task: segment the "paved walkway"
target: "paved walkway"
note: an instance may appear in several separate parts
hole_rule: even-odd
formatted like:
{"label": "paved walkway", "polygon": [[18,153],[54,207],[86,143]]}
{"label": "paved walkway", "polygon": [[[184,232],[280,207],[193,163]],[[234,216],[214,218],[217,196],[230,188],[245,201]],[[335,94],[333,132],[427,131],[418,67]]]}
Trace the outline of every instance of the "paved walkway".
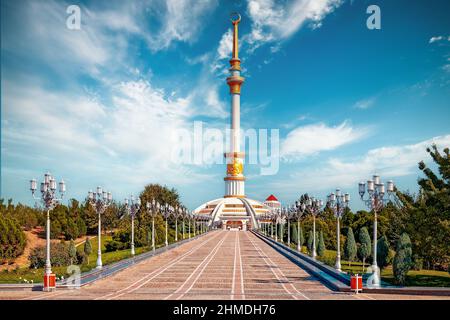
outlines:
{"label": "paved walkway", "polygon": [[252,299],[293,299],[297,300],[326,299],[436,299],[444,297],[427,297],[396,295],[362,294],[357,295],[332,291],[315,278],[277,252],[260,239],[250,232],[238,231],[216,231],[139,263],[110,277],[100,280],[76,290],[60,290],[50,293],[23,291],[0,292],[0,299],[33,299],[37,300],[60,299],[106,299],[110,300],[123,299],[210,299],[231,300]]}

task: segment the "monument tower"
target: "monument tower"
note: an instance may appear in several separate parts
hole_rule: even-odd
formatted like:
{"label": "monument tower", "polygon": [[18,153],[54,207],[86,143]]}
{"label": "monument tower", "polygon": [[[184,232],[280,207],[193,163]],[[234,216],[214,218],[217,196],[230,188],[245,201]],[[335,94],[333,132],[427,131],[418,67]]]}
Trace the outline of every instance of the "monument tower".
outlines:
{"label": "monument tower", "polygon": [[231,123],[230,152],[225,154],[227,166],[227,174],[225,178],[225,197],[245,197],[245,190],[244,186],[245,178],[243,174],[243,160],[245,157],[245,153],[240,151],[240,102],[241,86],[245,80],[240,74],[240,60],[238,56],[238,25],[241,19],[239,15],[234,19],[232,17],[233,31],[233,44],[232,57],[230,61],[231,66],[230,71],[231,75],[227,79],[227,84],[229,85],[231,98]]}
{"label": "monument tower", "polygon": [[269,208],[260,202],[246,198],[245,187],[244,164],[245,153],[240,150],[241,135],[240,134],[240,107],[241,89],[244,79],[241,75],[241,63],[238,53],[239,49],[238,40],[238,26],[241,20],[241,16],[235,12],[231,18],[233,29],[233,43],[232,56],[230,62],[230,75],[226,80],[229,87],[231,99],[231,125],[230,150],[224,154],[226,161],[225,192],[224,197],[207,202],[194,210],[194,213],[207,215],[211,216],[211,225],[221,227],[225,229],[237,228],[241,230],[246,230],[249,228],[258,228],[258,223],[257,216],[268,212]]}

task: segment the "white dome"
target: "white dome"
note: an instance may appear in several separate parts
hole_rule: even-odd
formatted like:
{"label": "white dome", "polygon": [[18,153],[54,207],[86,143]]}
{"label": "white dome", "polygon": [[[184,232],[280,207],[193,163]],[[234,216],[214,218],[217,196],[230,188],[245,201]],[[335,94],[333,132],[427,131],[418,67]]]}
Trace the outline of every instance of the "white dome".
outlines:
{"label": "white dome", "polygon": [[199,214],[206,214],[211,216],[211,224],[216,225],[221,225],[225,226],[230,224],[235,225],[237,223],[245,229],[247,224],[251,228],[256,228],[258,225],[257,216],[267,213],[270,209],[265,205],[258,201],[250,199],[237,197],[224,197],[209,201],[203,204],[194,210],[194,213]]}

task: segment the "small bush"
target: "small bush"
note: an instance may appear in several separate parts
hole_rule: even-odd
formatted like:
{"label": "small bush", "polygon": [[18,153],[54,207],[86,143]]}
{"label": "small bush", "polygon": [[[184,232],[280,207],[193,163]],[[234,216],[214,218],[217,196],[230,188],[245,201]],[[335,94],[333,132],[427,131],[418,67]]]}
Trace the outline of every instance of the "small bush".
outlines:
{"label": "small bush", "polygon": [[[53,244],[52,242],[50,250],[51,262],[52,266],[65,266],[70,264],[70,258],[68,248],[65,244],[61,243]],[[41,268],[45,266],[46,258],[46,249],[45,245],[40,247],[37,247],[32,250],[28,258],[30,262],[30,268]]]}
{"label": "small bush", "polygon": [[418,271],[423,269],[423,259],[419,258],[419,256],[418,255],[414,255],[412,262],[411,269],[414,270]]}

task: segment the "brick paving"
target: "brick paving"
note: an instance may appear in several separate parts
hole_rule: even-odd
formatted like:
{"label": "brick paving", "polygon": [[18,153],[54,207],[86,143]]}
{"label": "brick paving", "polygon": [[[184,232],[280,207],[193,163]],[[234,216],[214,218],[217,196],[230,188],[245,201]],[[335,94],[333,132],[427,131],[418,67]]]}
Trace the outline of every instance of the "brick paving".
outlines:
{"label": "brick paving", "polygon": [[58,290],[52,293],[21,291],[0,291],[0,299],[29,299],[38,300],[61,299],[105,300],[138,299],[192,299],[199,300],[216,299],[220,300],[285,299],[305,300],[368,299],[450,299],[450,297],[412,296],[405,295],[355,294],[332,291],[317,279],[277,252],[260,239],[250,232],[240,231],[215,231],[203,237],[187,243],[139,263],[116,274],[75,290]]}

